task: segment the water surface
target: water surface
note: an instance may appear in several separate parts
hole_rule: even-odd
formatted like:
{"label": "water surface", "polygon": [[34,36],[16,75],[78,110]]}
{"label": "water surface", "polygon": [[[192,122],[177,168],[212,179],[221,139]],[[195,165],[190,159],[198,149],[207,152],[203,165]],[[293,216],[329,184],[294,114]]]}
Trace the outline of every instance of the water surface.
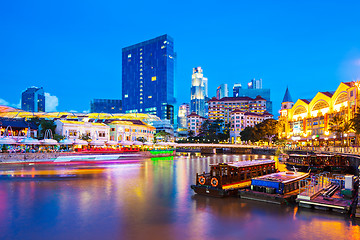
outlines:
{"label": "water surface", "polygon": [[[255,159],[266,157],[254,155],[216,155],[208,157],[191,157],[159,158],[130,161],[119,163],[91,166],[84,165],[63,167],[30,166],[17,168],[35,172],[50,169],[81,169],[81,174],[71,178],[31,178],[16,180],[9,178],[0,180],[0,239],[166,239],[334,239],[360,239],[360,228],[358,223],[343,215],[299,208],[292,206],[282,206],[233,198],[221,199],[195,195],[189,186],[195,182],[196,172],[208,171],[210,163]],[[83,170],[91,169],[88,174]]]}

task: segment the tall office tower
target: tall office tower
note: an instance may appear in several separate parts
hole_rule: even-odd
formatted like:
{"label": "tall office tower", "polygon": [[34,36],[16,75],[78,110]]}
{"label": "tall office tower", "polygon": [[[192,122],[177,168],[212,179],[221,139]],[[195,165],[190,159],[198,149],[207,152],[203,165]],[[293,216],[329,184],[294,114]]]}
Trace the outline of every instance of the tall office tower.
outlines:
{"label": "tall office tower", "polygon": [[30,87],[22,93],[21,106],[22,110],[28,111],[31,112],[45,112],[45,96],[43,88],[34,87]]}
{"label": "tall office tower", "polygon": [[173,40],[170,36],[166,34],[122,49],[122,100],[123,112],[128,113],[144,113],[156,115],[162,119],[166,119],[170,120],[171,124],[174,124],[174,105],[176,101],[174,95],[174,65],[175,57]]}
{"label": "tall office tower", "polygon": [[90,103],[90,112],[93,113],[121,113],[122,111],[122,102],[121,100],[109,99],[93,99]]}
{"label": "tall office tower", "polygon": [[187,121],[187,117],[190,113],[190,107],[188,103],[183,103],[183,104],[179,106],[178,115],[178,131],[186,130],[188,126]]}
{"label": "tall office tower", "polygon": [[193,68],[192,80],[191,89],[191,103],[190,110],[203,117],[205,117],[207,113],[206,110],[206,106],[205,102],[207,97],[207,87],[208,79],[203,77],[203,71],[201,67],[196,67],[198,68]]}
{"label": "tall office tower", "polygon": [[226,84],[222,84],[217,88],[216,95],[217,99],[222,99],[220,98],[228,97],[228,93],[229,93],[228,89],[228,85]]}
{"label": "tall office tower", "polygon": [[252,79],[248,84],[248,89],[241,88],[237,90],[238,96],[236,97],[244,97],[257,98],[255,97],[260,96],[265,99],[266,99],[266,111],[272,114],[272,102],[270,99],[270,89],[263,89],[262,86],[262,79],[257,79],[259,80]]}
{"label": "tall office tower", "polygon": [[238,97],[239,95],[239,89],[243,88],[241,87],[243,86],[239,83],[235,83],[233,87],[233,97]]}
{"label": "tall office tower", "polygon": [[262,79],[260,79],[256,80],[255,78],[251,80],[248,84],[248,88],[251,89],[262,89]]}

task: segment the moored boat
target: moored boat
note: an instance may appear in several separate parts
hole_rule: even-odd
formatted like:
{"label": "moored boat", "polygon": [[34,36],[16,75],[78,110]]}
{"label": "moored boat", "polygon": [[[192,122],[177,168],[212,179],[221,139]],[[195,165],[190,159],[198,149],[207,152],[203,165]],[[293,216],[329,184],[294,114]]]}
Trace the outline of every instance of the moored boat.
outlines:
{"label": "moored boat", "polygon": [[252,178],[276,172],[277,171],[274,160],[256,160],[252,161],[245,161],[225,163],[211,164],[209,173],[196,174],[196,184],[190,187],[198,194],[207,195],[217,197],[223,197],[227,196],[236,195],[238,190],[242,188],[249,187],[251,183]]}
{"label": "moored boat", "polygon": [[348,160],[345,156],[340,155],[322,154],[305,155],[295,154],[291,154],[285,162],[287,169],[291,170],[295,167],[297,170],[305,172],[309,171],[317,172],[321,171],[336,172],[351,172],[352,169]]}
{"label": "moored boat", "polygon": [[251,181],[251,185],[250,189],[240,190],[239,193],[240,198],[280,204],[294,202],[298,193],[300,188],[307,184],[303,180],[309,177],[310,173],[288,171],[286,172],[282,172],[274,173],[254,178]]}

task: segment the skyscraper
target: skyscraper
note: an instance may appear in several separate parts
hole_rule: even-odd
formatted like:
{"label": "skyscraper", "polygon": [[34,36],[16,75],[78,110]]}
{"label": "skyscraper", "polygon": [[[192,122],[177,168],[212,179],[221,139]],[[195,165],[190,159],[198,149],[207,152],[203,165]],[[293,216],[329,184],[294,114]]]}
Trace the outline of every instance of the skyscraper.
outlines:
{"label": "skyscraper", "polygon": [[183,103],[183,104],[179,106],[178,115],[178,130],[182,130],[187,129],[188,125],[187,121],[187,117],[190,113],[189,103]]}
{"label": "skyscraper", "polygon": [[194,112],[202,117],[206,117],[206,106],[205,102],[207,97],[208,79],[203,77],[203,71],[201,67],[193,68],[193,70],[191,88],[191,104],[190,108],[191,112]]}
{"label": "skyscraper", "polygon": [[90,103],[90,112],[93,113],[121,113],[122,111],[122,102],[121,100],[109,99],[93,99]]}
{"label": "skyscraper", "polygon": [[262,89],[262,79],[260,79],[256,80],[255,78],[251,80],[248,84],[248,88],[251,89]]}
{"label": "skyscraper", "polygon": [[219,99],[226,97],[228,97],[228,93],[229,93],[228,89],[228,85],[226,84],[221,84],[217,89],[216,94],[216,98]]}
{"label": "skyscraper", "polygon": [[239,95],[239,89],[243,88],[241,87],[243,86],[239,83],[235,83],[233,87],[233,97],[238,97]]}
{"label": "skyscraper", "polygon": [[170,120],[171,124],[174,124],[174,109],[173,105],[176,101],[174,95],[174,63],[175,57],[173,40],[170,36],[166,34],[122,49],[122,100],[123,112],[128,113],[146,113],[156,115],[162,119],[166,119]]}
{"label": "skyscraper", "polygon": [[30,87],[22,93],[21,106],[22,110],[28,111],[31,112],[45,112],[45,96],[43,88],[34,87]]}

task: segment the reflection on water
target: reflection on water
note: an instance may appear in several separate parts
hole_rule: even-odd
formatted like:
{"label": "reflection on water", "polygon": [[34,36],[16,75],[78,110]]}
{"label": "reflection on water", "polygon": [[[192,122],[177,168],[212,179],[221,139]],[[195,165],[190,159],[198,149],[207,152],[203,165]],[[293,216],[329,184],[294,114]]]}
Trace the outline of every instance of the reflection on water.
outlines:
{"label": "reflection on water", "polygon": [[[199,239],[320,239],[360,239],[360,228],[346,216],[303,209],[291,206],[281,206],[255,202],[233,198],[220,199],[195,195],[189,187],[195,182],[195,172],[209,171],[209,164],[220,162],[238,161],[261,158],[266,156],[248,155],[217,155],[205,157],[192,157],[158,158],[107,164],[59,166],[18,166],[16,171],[23,172],[31,171],[35,177],[27,178],[1,178],[0,183],[0,239]],[[58,177],[56,173],[51,179],[49,173],[66,172],[66,170],[77,177],[71,178]],[[9,167],[3,167],[2,171],[8,171]],[[43,175],[38,173],[48,173]]]}

